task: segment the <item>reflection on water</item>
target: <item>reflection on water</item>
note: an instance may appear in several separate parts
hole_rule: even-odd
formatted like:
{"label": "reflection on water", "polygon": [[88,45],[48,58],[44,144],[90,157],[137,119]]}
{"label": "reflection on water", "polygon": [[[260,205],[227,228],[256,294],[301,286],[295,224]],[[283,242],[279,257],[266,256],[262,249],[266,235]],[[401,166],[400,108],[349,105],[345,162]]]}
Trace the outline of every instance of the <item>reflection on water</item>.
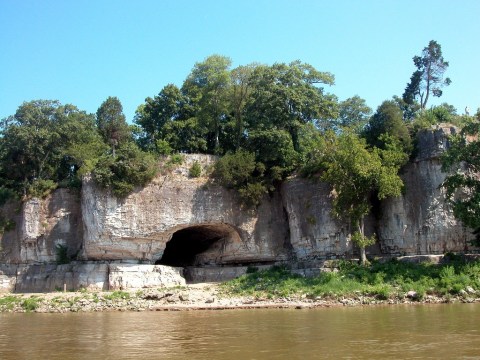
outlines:
{"label": "reflection on water", "polygon": [[0,314],[0,359],[174,359],[339,359],[480,359],[480,304],[460,304],[458,305],[406,306],[296,310],[250,310],[169,312],[58,314]]}

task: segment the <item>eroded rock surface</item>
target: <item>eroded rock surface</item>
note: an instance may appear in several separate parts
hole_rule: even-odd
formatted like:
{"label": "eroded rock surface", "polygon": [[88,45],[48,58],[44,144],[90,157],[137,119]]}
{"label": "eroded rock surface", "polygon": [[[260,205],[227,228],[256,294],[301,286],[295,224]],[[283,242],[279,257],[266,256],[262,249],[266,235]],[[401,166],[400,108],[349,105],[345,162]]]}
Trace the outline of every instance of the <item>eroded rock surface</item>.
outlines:
{"label": "eroded rock surface", "polygon": [[195,228],[210,234],[216,241],[189,265],[213,263],[217,264],[238,263],[253,261],[275,261],[288,258],[284,244],[288,239],[288,225],[285,221],[279,194],[265,200],[256,212],[242,210],[235,193],[217,185],[211,184],[207,177],[189,178],[187,169],[195,161],[199,161],[205,169],[214,162],[215,157],[204,155],[188,156],[184,166],[172,172],[158,177],[143,189],[139,189],[124,199],[119,199],[100,189],[88,177],[84,180],[82,191],[82,208],[84,227],[82,258],[92,260],[139,260],[153,263],[162,259],[166,244],[176,232],[188,228]]}
{"label": "eroded rock surface", "polygon": [[[348,225],[331,216],[331,189],[327,184],[300,178],[287,179],[276,193],[265,197],[257,211],[242,209],[235,192],[212,183],[207,176],[190,178],[187,171],[195,161],[199,162],[205,175],[212,166],[216,157],[205,155],[187,155],[182,166],[160,175],[144,188],[139,188],[124,199],[119,199],[99,188],[88,177],[84,179],[81,196],[74,191],[59,189],[44,200],[32,199],[22,203],[10,203],[0,208],[0,216],[11,221],[1,237],[0,264],[52,264],[59,260],[58,247],[67,249],[67,260],[71,257],[84,261],[154,264],[196,268],[197,278],[217,278],[230,277],[243,272],[248,264],[263,265],[287,261],[314,268],[321,259],[355,256],[356,250],[350,242]],[[438,254],[448,252],[479,251],[470,246],[471,231],[454,218],[441,185],[447,175],[442,172],[439,157],[448,146],[447,136],[456,130],[449,126],[437,126],[431,130],[420,132],[418,140],[419,148],[417,158],[405,166],[401,175],[405,183],[405,192],[401,197],[384,201],[367,220],[367,232],[378,234],[378,244],[366,253],[381,255]],[[8,269],[0,273],[0,287],[7,288],[22,277],[16,276],[14,281]],[[93,277],[85,281],[94,284],[103,283]],[[59,278],[50,284],[69,282],[64,278]],[[98,270],[98,278],[104,278],[104,270]],[[33,276],[29,287],[36,288]],[[212,272],[215,267],[219,270],[217,276]],[[72,273],[66,267],[65,274]],[[39,272],[50,271],[47,267]]]}

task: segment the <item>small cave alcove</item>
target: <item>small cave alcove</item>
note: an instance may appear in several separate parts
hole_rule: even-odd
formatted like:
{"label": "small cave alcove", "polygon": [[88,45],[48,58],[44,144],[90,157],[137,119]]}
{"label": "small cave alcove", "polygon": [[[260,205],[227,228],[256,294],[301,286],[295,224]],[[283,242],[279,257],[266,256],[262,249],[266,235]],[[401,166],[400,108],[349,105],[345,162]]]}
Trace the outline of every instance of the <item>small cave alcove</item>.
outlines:
{"label": "small cave alcove", "polygon": [[215,265],[217,260],[221,255],[222,248],[227,241],[235,236],[239,236],[236,230],[231,226],[224,224],[217,224],[213,225],[209,224],[207,225],[198,225],[184,228],[175,232],[167,243],[162,257],[154,263],[158,265],[165,265],[179,267],[210,265]]}

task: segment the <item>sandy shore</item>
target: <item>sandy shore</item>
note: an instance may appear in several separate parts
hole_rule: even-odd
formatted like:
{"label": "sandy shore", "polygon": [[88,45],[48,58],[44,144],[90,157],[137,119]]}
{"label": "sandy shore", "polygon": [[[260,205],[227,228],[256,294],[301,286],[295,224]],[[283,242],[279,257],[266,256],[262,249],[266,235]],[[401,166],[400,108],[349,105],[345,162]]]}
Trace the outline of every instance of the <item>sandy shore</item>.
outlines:
{"label": "sandy shore", "polygon": [[130,291],[90,292],[86,291],[74,292],[59,292],[35,294],[0,294],[0,312],[27,312],[50,313],[83,312],[114,311],[178,311],[201,310],[249,309],[262,308],[287,308],[304,309],[320,307],[345,306],[357,306],[432,303],[464,302],[468,303],[480,302],[476,297],[460,296],[438,297],[428,295],[420,300],[406,296],[401,299],[380,299],[359,294],[353,297],[323,298],[309,298],[305,296],[271,299],[246,296],[233,296],[225,293],[218,284],[210,283],[202,283],[183,287],[160,289],[142,289]]}

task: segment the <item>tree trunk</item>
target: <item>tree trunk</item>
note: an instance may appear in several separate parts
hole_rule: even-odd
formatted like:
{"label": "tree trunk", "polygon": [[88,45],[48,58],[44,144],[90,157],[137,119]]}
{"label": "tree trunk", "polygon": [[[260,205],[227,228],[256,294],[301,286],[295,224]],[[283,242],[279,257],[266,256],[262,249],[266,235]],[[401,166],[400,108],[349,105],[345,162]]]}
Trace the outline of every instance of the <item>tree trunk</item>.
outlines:
{"label": "tree trunk", "polygon": [[[361,264],[364,265],[365,265],[367,261],[366,256],[366,252],[365,247],[364,245],[360,245],[360,256]],[[365,236],[364,233],[364,219],[362,216],[358,224],[358,229],[363,238]]]}
{"label": "tree trunk", "polygon": [[366,256],[366,252],[365,247],[360,247],[360,256],[361,264],[364,265],[366,264],[367,260]]}

